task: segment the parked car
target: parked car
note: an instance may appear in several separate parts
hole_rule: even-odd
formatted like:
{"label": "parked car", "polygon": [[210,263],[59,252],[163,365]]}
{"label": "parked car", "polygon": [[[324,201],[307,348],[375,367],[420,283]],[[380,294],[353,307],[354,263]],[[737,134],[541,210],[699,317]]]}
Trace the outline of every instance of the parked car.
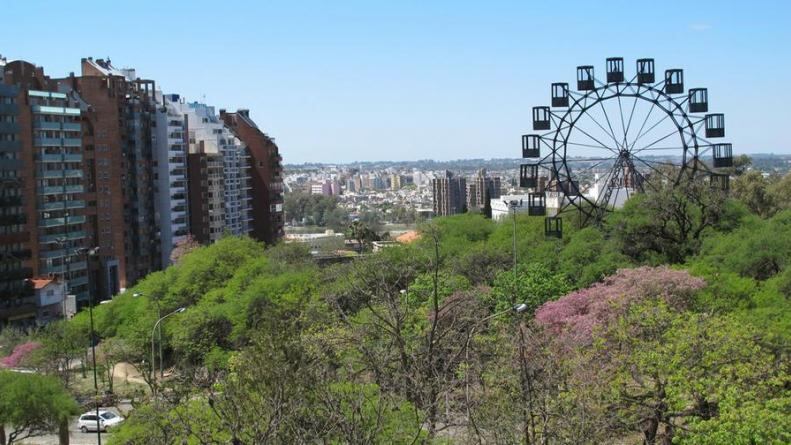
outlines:
{"label": "parked car", "polygon": [[[99,409],[99,414],[98,429],[105,431],[116,426],[121,423],[124,419],[123,417],[111,411]],[[78,424],[78,428],[84,433],[97,430],[97,416],[95,411],[85,413],[79,417]]]}

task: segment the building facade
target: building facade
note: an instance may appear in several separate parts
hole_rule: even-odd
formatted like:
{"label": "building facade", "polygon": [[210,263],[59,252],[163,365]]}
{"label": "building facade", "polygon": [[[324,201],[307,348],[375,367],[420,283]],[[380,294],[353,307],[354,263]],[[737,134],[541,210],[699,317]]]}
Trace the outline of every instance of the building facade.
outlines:
{"label": "building facade", "polygon": [[[0,327],[9,324],[31,325],[63,317],[89,302],[111,298],[150,273],[168,266],[172,250],[192,232],[199,242],[210,243],[227,234],[251,236],[271,244],[283,236],[282,158],[274,141],[257,127],[246,110],[216,115],[212,106],[184,101],[180,96],[157,91],[155,81],[139,78],[134,69],[116,69],[109,60],[82,58],[80,74],[56,79],[46,76],[43,69],[25,61],[8,62],[0,57]],[[70,303],[75,310],[64,310]]]}
{"label": "building facade", "polygon": [[59,92],[57,83],[44,74],[43,69],[24,61],[3,64],[3,103],[7,106],[0,108],[4,116],[0,122],[0,129],[5,134],[0,138],[1,168],[3,196],[8,205],[3,205],[0,235],[3,274],[0,281],[12,293],[0,303],[0,323],[33,324],[38,316],[39,305],[30,292],[32,279],[39,277],[59,278],[69,284],[68,291],[85,300],[88,294],[89,278],[87,259],[83,256],[88,234],[87,208],[85,197],[85,184],[80,101],[75,95]]}
{"label": "building facade", "polygon": [[86,167],[92,180],[89,199],[95,203],[94,243],[99,249],[99,264],[95,273],[96,291],[99,299],[109,298],[148,274],[162,268],[162,255],[160,251],[160,231],[155,199],[155,158],[154,151],[157,105],[154,80],[139,79],[133,69],[118,70],[107,60],[82,59],[82,76],[63,79],[85,102],[85,143],[87,158]]}
{"label": "building facade", "polygon": [[439,177],[432,179],[433,205],[434,216],[445,216],[462,213],[466,212],[466,180],[462,177],[455,177],[451,172],[446,171],[444,176]]}
{"label": "building facade", "polygon": [[272,244],[284,236],[283,190],[282,157],[276,144],[266,133],[262,132],[250,117],[248,110],[239,110],[235,113],[229,113],[224,110],[220,110],[220,117],[233,134],[246,146],[249,157],[249,169],[252,200],[252,229],[249,234],[257,240]]}
{"label": "building facade", "polygon": [[486,169],[481,169],[476,176],[470,179],[467,183],[466,201],[468,211],[479,210],[485,207],[486,199],[499,199],[501,194],[501,185],[499,177],[490,177],[486,175]]}
{"label": "building facade", "polygon": [[156,116],[155,159],[156,180],[155,201],[159,220],[161,261],[163,266],[169,265],[171,252],[178,244],[184,242],[189,234],[189,225],[187,191],[187,149],[188,145],[186,116],[182,110],[184,102],[179,95],[173,94],[163,95],[158,92],[157,97],[162,106],[158,108]]}

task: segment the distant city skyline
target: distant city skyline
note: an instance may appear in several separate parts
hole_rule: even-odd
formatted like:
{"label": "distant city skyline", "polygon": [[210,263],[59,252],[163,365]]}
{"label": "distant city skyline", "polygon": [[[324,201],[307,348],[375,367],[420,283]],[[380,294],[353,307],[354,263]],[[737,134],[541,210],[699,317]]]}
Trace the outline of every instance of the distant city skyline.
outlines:
{"label": "distant city skyline", "polygon": [[54,4],[37,1],[4,3],[4,22],[0,30],[0,53],[10,60],[22,59],[44,67],[48,75],[56,77],[79,71],[80,57],[110,57],[116,65],[134,67],[142,77],[155,79],[163,91],[231,110],[249,107],[251,116],[280,146],[285,163],[437,159],[517,158],[521,134],[529,131],[531,106],[548,104],[550,82],[574,82],[576,65],[591,64],[603,72],[605,57],[624,56],[627,76],[633,73],[635,58],[655,57],[658,71],[683,67],[689,87],[708,87],[712,110],[726,114],[728,141],[734,143],[734,153],[791,153],[791,142],[786,133],[791,92],[786,86],[791,65],[786,46],[791,39],[791,3],[780,1],[724,2],[665,2],[661,7],[623,2],[604,8],[594,2],[568,1],[561,6],[548,2],[453,2],[373,4],[368,2],[239,2],[225,6],[196,0],[186,9],[182,3],[142,1],[107,20],[108,4],[95,1]]}

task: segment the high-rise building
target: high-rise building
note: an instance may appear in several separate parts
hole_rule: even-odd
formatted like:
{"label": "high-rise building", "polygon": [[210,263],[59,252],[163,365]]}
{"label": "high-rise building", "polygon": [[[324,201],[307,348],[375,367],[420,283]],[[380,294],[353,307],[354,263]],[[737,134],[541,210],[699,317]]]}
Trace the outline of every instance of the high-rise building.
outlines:
{"label": "high-rise building", "polygon": [[[204,244],[217,240],[224,234],[249,235],[272,244],[283,235],[282,159],[274,140],[258,129],[246,110],[216,116],[212,107],[158,91],[153,80],[139,79],[134,69],[116,69],[109,60],[82,58],[80,74],[54,80],[44,74],[43,69],[27,62],[0,60],[0,327],[7,323],[40,323],[55,319],[86,303],[91,294],[97,301],[113,296],[151,272],[168,266],[172,249],[191,232]],[[331,183],[330,189],[340,191],[339,184]]]}
{"label": "high-rise building", "polygon": [[[187,123],[190,147],[189,152],[206,161],[206,172],[211,178],[221,171],[217,167],[217,160],[222,163],[221,180],[214,179],[207,192],[209,196],[197,199],[209,198],[216,200],[219,192],[216,188],[221,186],[222,212],[222,221],[218,216],[217,202],[212,203],[208,209],[210,241],[214,241],[225,232],[234,235],[248,235],[252,230],[252,219],[253,215],[250,170],[250,160],[246,146],[237,138],[214,112],[214,107],[195,102],[187,104]],[[190,194],[190,213],[195,209],[202,209],[205,204],[192,200],[197,196]],[[190,185],[203,180],[202,176],[192,176],[193,173],[201,174],[201,170],[192,168],[190,172]],[[195,215],[198,220],[206,219],[207,215]],[[222,230],[218,231],[217,223],[222,223]],[[196,234],[199,241],[203,239]]]}
{"label": "high-rise building", "polygon": [[468,211],[479,210],[485,207],[486,199],[499,199],[501,194],[501,185],[499,177],[488,177],[485,169],[481,169],[475,177],[471,178],[467,185],[467,193],[466,200]]}
{"label": "high-rise building", "polygon": [[76,95],[59,93],[57,84],[44,74],[43,69],[24,61],[15,61],[2,65],[3,74],[0,95],[0,195],[4,205],[0,211],[0,289],[5,289],[5,296],[0,303],[0,322],[34,323],[38,315],[38,304],[32,298],[30,280],[37,277],[57,278],[68,282],[70,291],[82,299],[87,296],[89,279],[87,262],[81,251],[87,242],[85,186],[80,99]]}
{"label": "high-rise building", "polygon": [[282,157],[276,144],[266,133],[262,132],[250,117],[249,110],[243,109],[231,114],[220,109],[220,117],[237,138],[246,146],[249,156],[252,199],[252,230],[250,234],[253,238],[270,244],[274,243],[284,235]]}
{"label": "high-rise building", "polygon": [[81,60],[82,75],[61,80],[62,87],[78,92],[83,102],[86,129],[83,140],[86,154],[85,168],[90,179],[90,189],[85,199],[95,203],[95,233],[90,246],[98,246],[100,263],[95,278],[99,299],[110,297],[148,274],[163,267],[159,240],[160,232],[155,203],[155,168],[154,141],[156,134],[157,109],[163,105],[156,103],[154,81],[138,78],[134,69],[116,69],[109,60],[87,58]]}
{"label": "high-rise building", "polygon": [[352,178],[351,178],[346,180],[346,192],[348,193],[352,193],[356,192],[355,183],[354,179]]}
{"label": "high-rise building", "polygon": [[401,189],[402,185],[402,176],[398,174],[391,174],[390,177],[390,189],[393,190],[397,190]]}
{"label": "high-rise building", "polygon": [[436,178],[432,180],[433,199],[433,208],[435,216],[446,216],[465,212],[466,192],[466,180],[462,177],[455,177],[451,172],[446,171],[444,176]]}
{"label": "high-rise building", "polygon": [[189,225],[187,191],[187,149],[188,145],[186,116],[183,111],[184,102],[178,94],[157,94],[158,102],[162,104],[156,115],[156,138],[155,143],[156,177],[155,201],[159,220],[162,265],[170,265],[170,256],[174,247],[185,240],[189,232]]}
{"label": "high-rise building", "polygon": [[190,232],[199,243],[206,244],[216,241],[221,238],[224,232],[225,215],[223,174],[224,168],[222,155],[215,150],[206,150],[205,141],[196,141],[190,143],[188,158],[189,197],[189,214]]}

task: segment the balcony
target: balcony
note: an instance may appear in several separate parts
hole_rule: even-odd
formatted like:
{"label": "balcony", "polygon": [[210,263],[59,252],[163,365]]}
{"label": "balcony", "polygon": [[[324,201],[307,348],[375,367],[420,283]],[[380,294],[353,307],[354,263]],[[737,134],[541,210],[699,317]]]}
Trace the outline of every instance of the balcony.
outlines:
{"label": "balcony", "polygon": [[69,131],[70,132],[81,132],[82,130],[81,124],[77,122],[62,122],[40,121],[33,121],[33,128],[39,130]]}
{"label": "balcony", "polygon": [[62,140],[59,138],[34,138],[33,142],[34,146],[41,147],[51,146],[60,147]]}
{"label": "balcony", "polygon": [[77,277],[70,279],[68,283],[71,288],[78,286],[87,285],[88,283],[88,277],[89,276],[85,275],[83,276]]}
{"label": "balcony", "polygon": [[19,170],[22,166],[22,160],[18,159],[6,159],[0,158],[0,170]]}
{"label": "balcony", "polygon": [[38,176],[40,178],[53,179],[64,178],[82,178],[83,174],[82,170],[75,170],[71,169],[69,170],[47,170],[39,173]]}
{"label": "balcony", "polygon": [[0,226],[23,224],[26,222],[26,218],[24,214],[13,214],[11,215],[0,215]]}
{"label": "balcony", "polygon": [[[54,266],[45,267],[41,268],[41,272],[45,274],[60,274],[65,273],[67,269],[65,265],[52,265]],[[69,263],[68,270],[73,272],[76,271],[85,270],[87,267],[87,261],[79,261],[77,262]]]}
{"label": "balcony", "polygon": [[6,281],[23,280],[32,277],[32,268],[23,267],[23,268],[14,269],[9,271],[0,272],[0,281]]}
{"label": "balcony", "polygon": [[18,206],[22,204],[22,200],[21,196],[0,196],[0,207],[13,206]]}
{"label": "balcony", "polygon": [[65,249],[57,249],[53,250],[39,251],[39,257],[45,259],[59,258],[64,257],[66,253]]}
{"label": "balcony", "polygon": [[81,185],[70,185],[65,187],[61,186],[40,187],[38,190],[38,194],[43,195],[47,195],[67,193],[83,193],[85,188]]}
{"label": "balcony", "polygon": [[0,133],[17,133],[19,130],[19,126],[17,123],[13,122],[0,122]]}
{"label": "balcony", "polygon": [[38,207],[39,210],[52,211],[63,210],[64,208],[69,209],[85,208],[85,201],[81,200],[73,200],[71,201],[67,201],[64,203],[63,201],[57,202],[49,202],[41,204]]}
{"label": "balcony", "polygon": [[36,157],[39,162],[82,162],[82,154],[43,154]]}
{"label": "balcony", "polygon": [[0,151],[9,152],[17,152],[21,150],[21,141],[10,141],[0,140]]}
{"label": "balcony", "polygon": [[17,250],[6,252],[6,253],[20,260],[30,259],[33,252],[29,249],[19,249]]}
{"label": "balcony", "polygon": [[66,224],[66,219],[68,219],[68,225],[85,223],[87,217],[79,215],[71,216],[67,218],[58,218],[40,219],[38,227],[43,228],[57,227]]}
{"label": "balcony", "polygon": [[0,113],[5,114],[18,114],[19,110],[19,108],[17,104],[0,104]]}
{"label": "balcony", "polygon": [[45,235],[39,236],[39,242],[44,243],[53,243],[57,242],[62,239],[71,240],[75,240],[82,239],[86,237],[86,231],[71,231],[66,234],[61,234]]}
{"label": "balcony", "polygon": [[40,114],[62,115],[75,116],[79,116],[81,113],[80,109],[76,108],[62,107],[44,106],[38,105],[34,105],[32,108],[33,113]]}

